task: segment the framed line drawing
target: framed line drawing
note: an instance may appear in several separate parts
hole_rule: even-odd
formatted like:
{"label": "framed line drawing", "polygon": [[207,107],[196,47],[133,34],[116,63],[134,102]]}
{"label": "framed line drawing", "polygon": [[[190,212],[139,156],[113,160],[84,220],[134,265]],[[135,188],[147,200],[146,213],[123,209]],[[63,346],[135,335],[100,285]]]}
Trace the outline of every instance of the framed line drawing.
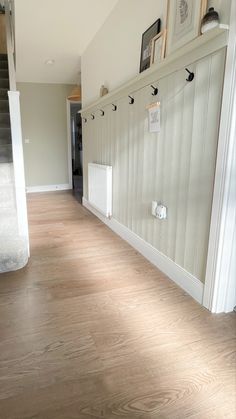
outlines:
{"label": "framed line drawing", "polygon": [[206,11],[207,4],[207,0],[168,0],[168,19],[167,31],[168,29],[167,38],[166,55],[167,55],[181,47],[195,38],[200,34],[200,28],[201,20]]}
{"label": "framed line drawing", "polygon": [[160,31],[161,25],[161,21],[162,20],[158,19],[143,33],[142,38],[141,52],[140,61],[140,69],[139,71],[140,73],[150,67],[151,57],[151,50],[152,40]]}
{"label": "framed line drawing", "polygon": [[166,30],[163,30],[152,39],[151,50],[151,64],[158,63],[162,61],[164,59],[165,55],[166,35]]}

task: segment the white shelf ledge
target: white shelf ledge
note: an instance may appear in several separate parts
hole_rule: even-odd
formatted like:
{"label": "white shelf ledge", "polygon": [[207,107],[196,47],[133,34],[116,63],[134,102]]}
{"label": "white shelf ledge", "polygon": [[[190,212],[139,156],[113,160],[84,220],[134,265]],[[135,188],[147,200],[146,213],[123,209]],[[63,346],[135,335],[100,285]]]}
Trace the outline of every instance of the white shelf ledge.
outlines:
{"label": "white shelf ledge", "polygon": [[123,97],[126,93],[130,94],[161,78],[190,64],[228,45],[228,37],[229,27],[228,25],[220,24],[219,26],[201,35],[168,56],[160,63],[152,65],[151,67],[122,85],[105,96],[95,101],[82,109],[80,114],[84,115],[88,112],[95,111],[97,107],[105,106]]}

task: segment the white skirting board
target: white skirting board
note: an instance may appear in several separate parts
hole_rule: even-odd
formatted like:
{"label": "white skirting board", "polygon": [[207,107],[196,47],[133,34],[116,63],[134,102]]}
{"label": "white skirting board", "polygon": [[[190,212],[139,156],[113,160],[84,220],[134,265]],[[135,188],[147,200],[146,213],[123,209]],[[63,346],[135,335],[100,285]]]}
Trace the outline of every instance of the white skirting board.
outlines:
{"label": "white skirting board", "polygon": [[34,186],[26,187],[26,192],[29,193],[30,193],[49,192],[63,190],[70,190],[71,188],[72,187],[68,184],[59,184],[55,185],[50,185]]}
{"label": "white skirting board", "polygon": [[113,218],[109,219],[104,216],[94,209],[84,197],[82,201],[84,206],[108,226],[112,230],[126,241],[139,252],[154,265],[164,273],[178,285],[194,298],[197,301],[202,305],[204,285],[201,281],[185,270],[145,241],[138,236],[126,227]]}

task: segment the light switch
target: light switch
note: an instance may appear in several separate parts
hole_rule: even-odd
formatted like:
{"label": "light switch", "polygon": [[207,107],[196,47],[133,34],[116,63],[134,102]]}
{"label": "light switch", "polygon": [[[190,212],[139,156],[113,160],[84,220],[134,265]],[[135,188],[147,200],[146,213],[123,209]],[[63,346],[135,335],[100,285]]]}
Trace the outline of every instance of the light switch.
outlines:
{"label": "light switch", "polygon": [[30,139],[25,139],[25,144],[29,144],[30,143]]}

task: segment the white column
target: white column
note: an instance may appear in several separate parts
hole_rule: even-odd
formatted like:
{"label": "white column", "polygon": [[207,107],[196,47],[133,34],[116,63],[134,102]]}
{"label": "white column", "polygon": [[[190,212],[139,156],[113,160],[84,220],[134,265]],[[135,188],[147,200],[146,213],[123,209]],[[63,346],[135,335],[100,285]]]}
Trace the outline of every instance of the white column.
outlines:
{"label": "white column", "polygon": [[225,72],[225,82],[224,87],[219,137],[217,162],[215,180],[215,187],[213,201],[211,226],[209,242],[208,257],[203,305],[211,311],[215,313],[228,312],[232,311],[236,303],[235,249],[235,228],[236,206],[236,186],[235,181],[236,177],[235,158],[236,128],[235,124],[236,118],[236,77],[235,73],[236,63],[236,2],[232,0],[231,11],[231,16],[228,47]]}
{"label": "white column", "polygon": [[25,238],[28,246],[28,255],[29,253],[29,244],[28,221],[27,213],[26,194],[25,184],[24,163],[23,153],[22,138],[22,133],[20,111],[19,91],[9,91],[8,94],[9,98],[10,118],[11,122],[12,144],[13,155],[14,171],[15,184],[16,198],[17,212],[19,233],[20,236]]}

